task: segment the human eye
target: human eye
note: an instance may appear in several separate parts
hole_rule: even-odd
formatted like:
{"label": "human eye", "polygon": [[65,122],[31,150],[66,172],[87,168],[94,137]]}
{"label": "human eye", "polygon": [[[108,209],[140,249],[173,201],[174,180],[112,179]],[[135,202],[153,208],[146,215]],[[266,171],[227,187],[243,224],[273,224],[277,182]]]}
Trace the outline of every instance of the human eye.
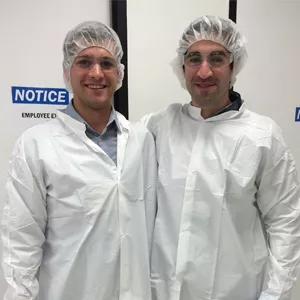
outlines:
{"label": "human eye", "polygon": [[201,64],[202,62],[202,58],[200,54],[196,53],[192,53],[188,55],[185,60],[185,64],[189,66],[197,66]]}
{"label": "human eye", "polygon": [[101,61],[100,65],[102,69],[109,70],[115,68],[116,64],[114,60],[108,59],[103,59],[105,60]]}
{"label": "human eye", "polygon": [[193,56],[195,57],[190,57],[189,60],[189,62],[194,63],[201,63],[201,58],[197,56]]}
{"label": "human eye", "polygon": [[87,58],[80,58],[76,60],[75,63],[76,66],[83,69],[89,68],[91,67],[93,63],[91,59]]}
{"label": "human eye", "polygon": [[209,64],[212,66],[216,67],[220,67],[226,64],[227,62],[227,58],[222,55],[213,55],[209,57]]}

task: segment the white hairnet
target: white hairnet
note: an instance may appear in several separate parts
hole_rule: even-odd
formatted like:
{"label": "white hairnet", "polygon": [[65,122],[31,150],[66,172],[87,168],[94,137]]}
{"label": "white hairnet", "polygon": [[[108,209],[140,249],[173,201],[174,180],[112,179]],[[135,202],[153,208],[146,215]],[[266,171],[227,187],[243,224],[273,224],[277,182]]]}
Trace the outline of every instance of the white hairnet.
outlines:
{"label": "white hairnet", "polygon": [[108,26],[100,22],[96,21],[86,21],[81,23],[74,28],[68,32],[65,38],[63,46],[63,65],[68,74],[64,76],[66,87],[72,93],[72,88],[69,81],[70,75],[70,70],[76,56],[83,50],[87,48],[95,46],[103,48],[111,53],[111,54],[117,62],[118,68],[118,81],[117,90],[122,86],[122,82],[124,75],[124,65],[120,63],[123,55],[122,47],[118,36],[114,30]]}
{"label": "white hairnet", "polygon": [[233,58],[233,71],[230,86],[231,88],[236,81],[236,76],[244,66],[247,60],[247,52],[245,47],[246,41],[245,37],[236,29],[236,24],[232,21],[213,16],[202,16],[191,23],[184,32],[179,42],[179,46],[177,50],[178,55],[171,63],[174,72],[178,78],[183,88],[187,89],[186,86],[183,68],[184,60],[184,56],[189,47],[196,42],[203,40],[209,40],[220,44],[230,52]]}

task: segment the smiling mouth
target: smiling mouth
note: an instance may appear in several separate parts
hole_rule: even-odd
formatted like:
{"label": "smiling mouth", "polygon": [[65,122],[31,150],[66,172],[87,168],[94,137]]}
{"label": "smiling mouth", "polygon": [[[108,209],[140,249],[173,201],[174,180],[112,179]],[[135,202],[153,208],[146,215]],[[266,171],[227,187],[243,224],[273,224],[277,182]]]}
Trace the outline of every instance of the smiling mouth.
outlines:
{"label": "smiling mouth", "polygon": [[104,89],[108,86],[106,85],[85,85],[87,88],[92,89]]}

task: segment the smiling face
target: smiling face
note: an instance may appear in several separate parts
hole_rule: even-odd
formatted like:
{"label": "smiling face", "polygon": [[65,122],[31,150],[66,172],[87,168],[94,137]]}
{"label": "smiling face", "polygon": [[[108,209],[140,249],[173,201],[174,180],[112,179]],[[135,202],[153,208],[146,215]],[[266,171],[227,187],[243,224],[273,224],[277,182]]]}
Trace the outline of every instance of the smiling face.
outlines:
{"label": "smiling face", "polygon": [[217,43],[210,41],[203,40],[195,43],[188,49],[185,55],[184,72],[187,88],[191,96],[193,105],[202,108],[202,110],[209,110],[212,114],[227,106],[229,102],[229,88],[232,72],[230,65],[230,54],[224,47]]}
{"label": "smiling face", "polygon": [[73,90],[74,100],[74,106],[77,108],[84,107],[96,110],[111,107],[113,95],[116,90],[118,81],[118,70],[116,61],[108,51],[99,47],[91,47],[85,49],[78,54],[74,61],[70,71],[70,82]]}

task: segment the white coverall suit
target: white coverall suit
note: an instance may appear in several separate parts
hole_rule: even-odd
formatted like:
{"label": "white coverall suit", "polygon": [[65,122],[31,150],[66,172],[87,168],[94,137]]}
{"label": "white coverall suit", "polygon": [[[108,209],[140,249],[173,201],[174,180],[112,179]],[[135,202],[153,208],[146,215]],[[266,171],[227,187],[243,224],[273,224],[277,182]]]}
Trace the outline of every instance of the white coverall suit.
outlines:
{"label": "white coverall suit", "polygon": [[149,252],[156,209],[156,182],[157,172],[154,141],[150,132],[137,125],[130,125],[124,117],[117,113],[117,117],[122,129],[117,138],[117,166],[104,151],[86,136],[84,124],[59,111],[57,119],[32,127],[23,134],[17,142],[10,160],[9,177],[7,185],[8,197],[4,208],[3,231],[5,279],[10,283],[4,300],[151,300],[149,273]]}
{"label": "white coverall suit", "polygon": [[153,288],[153,300],[290,300],[291,288],[297,274],[300,256],[300,194],[295,162],[282,136],[281,129],[270,119],[247,110],[244,102],[238,111],[230,111],[204,120],[200,114],[200,109],[187,104],[174,104],[165,110],[153,115],[146,116],[143,120],[155,137],[158,160],[158,210],[155,225],[151,267],[151,276]]}

